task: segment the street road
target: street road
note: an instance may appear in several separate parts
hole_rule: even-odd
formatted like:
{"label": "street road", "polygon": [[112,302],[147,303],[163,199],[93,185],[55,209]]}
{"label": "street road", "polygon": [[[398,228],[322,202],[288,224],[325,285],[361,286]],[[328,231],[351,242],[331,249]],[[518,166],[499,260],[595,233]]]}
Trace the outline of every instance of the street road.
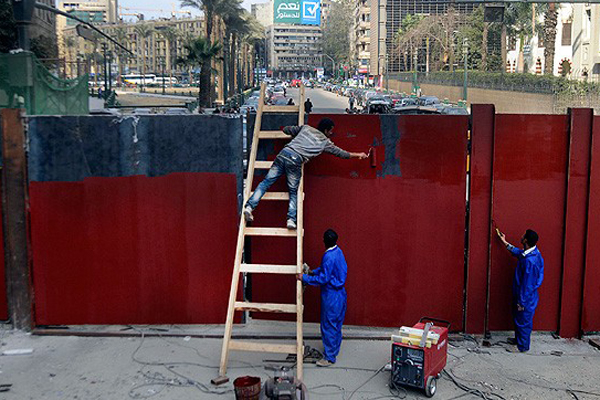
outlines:
{"label": "street road", "polygon": [[[339,96],[335,94],[319,88],[305,88],[305,97],[310,99],[313,104],[313,113],[331,113],[336,114],[341,113],[345,113],[345,109],[348,108],[348,98],[343,96]],[[299,89],[295,88],[287,88],[287,97],[293,97],[295,102],[297,103],[299,98]]]}

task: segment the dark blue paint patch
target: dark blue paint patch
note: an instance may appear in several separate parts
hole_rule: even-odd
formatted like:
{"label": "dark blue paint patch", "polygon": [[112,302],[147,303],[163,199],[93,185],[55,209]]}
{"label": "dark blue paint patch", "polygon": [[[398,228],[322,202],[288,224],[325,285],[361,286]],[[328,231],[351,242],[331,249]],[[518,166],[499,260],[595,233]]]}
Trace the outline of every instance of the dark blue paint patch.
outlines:
{"label": "dark blue paint patch", "polygon": [[378,177],[393,176],[401,176],[400,160],[396,157],[397,149],[401,136],[398,127],[398,116],[392,115],[380,115],[380,123],[382,135],[382,140],[385,150],[385,158],[382,165],[382,170],[378,172]]}

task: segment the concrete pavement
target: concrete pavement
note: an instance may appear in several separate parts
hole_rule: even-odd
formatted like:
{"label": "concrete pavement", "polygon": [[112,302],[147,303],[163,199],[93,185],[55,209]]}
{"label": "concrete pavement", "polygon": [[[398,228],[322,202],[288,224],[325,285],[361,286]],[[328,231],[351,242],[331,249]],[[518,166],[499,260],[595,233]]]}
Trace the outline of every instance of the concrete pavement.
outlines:
{"label": "concrete pavement", "polygon": [[[0,351],[29,348],[34,350],[30,355],[0,357],[0,384],[13,384],[9,392],[0,393],[0,399],[149,399],[234,399],[232,382],[236,377],[248,375],[261,377],[263,381],[273,374],[263,368],[269,364],[285,365],[285,355],[237,352],[231,354],[228,374],[231,382],[217,389],[208,382],[217,375],[222,339],[192,337],[222,332],[223,326],[172,326],[110,327],[132,337],[35,336],[16,331],[3,331]],[[549,334],[535,334],[532,341],[532,350],[526,354],[507,353],[501,343],[488,348],[480,347],[474,338],[452,335],[446,371],[464,388],[460,388],[447,376],[439,380],[436,399],[445,400],[460,398],[473,399],[478,397],[464,392],[466,388],[485,393],[491,399],[598,399],[600,395],[597,382],[600,365],[600,352],[581,340],[555,339]],[[309,390],[309,399],[391,399],[389,384],[390,372],[381,369],[390,359],[390,340],[345,339],[337,363],[330,368],[319,368],[311,364],[305,366],[305,383]],[[255,337],[277,334],[293,336],[295,324],[253,321],[248,324],[236,326],[234,334]],[[372,333],[375,338],[389,336],[394,329],[344,327],[344,335],[349,336],[359,331]],[[426,398],[422,392],[410,389],[396,394],[407,399]],[[75,327],[71,329],[92,332],[105,331],[106,327]],[[320,340],[306,340],[306,344],[321,350]],[[319,327],[315,324],[306,324],[308,332],[315,333]],[[505,341],[506,336],[495,334],[491,342]],[[551,355],[556,350],[563,352],[561,356]],[[574,390],[575,397],[566,390]]]}
{"label": "concrete pavement", "polygon": [[[343,114],[348,106],[348,98],[324,90],[319,88],[305,88],[305,96],[310,99],[313,104],[313,113],[320,113]],[[299,89],[293,88],[288,88],[287,93],[288,97],[293,97],[296,102],[299,97]]]}

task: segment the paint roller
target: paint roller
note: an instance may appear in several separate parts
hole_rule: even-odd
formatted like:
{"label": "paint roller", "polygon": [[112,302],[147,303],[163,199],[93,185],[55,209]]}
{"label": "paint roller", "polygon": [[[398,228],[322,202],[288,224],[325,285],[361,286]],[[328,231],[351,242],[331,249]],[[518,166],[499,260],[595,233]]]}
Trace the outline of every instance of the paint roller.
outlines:
{"label": "paint roller", "polygon": [[370,161],[370,165],[372,168],[376,168],[377,164],[376,150],[374,147],[370,147],[368,154],[369,155],[367,155]]}

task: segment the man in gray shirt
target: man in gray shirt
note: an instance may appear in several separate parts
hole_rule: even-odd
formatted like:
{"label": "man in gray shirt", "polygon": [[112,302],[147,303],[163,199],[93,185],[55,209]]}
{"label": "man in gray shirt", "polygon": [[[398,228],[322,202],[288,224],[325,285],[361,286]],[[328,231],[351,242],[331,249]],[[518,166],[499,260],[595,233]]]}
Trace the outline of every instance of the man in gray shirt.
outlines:
{"label": "man in gray shirt", "polygon": [[330,138],[333,134],[334,122],[328,118],[323,118],[319,123],[317,129],[307,125],[301,126],[288,126],[283,129],[284,133],[294,137],[277,156],[263,181],[258,186],[244,207],[244,216],[247,222],[253,222],[252,212],[256,207],[264,194],[275,181],[284,173],[286,174],[289,193],[289,204],[287,218],[287,229],[296,229],[297,201],[297,193],[302,171],[302,165],[325,151],[338,157],[347,159],[352,158],[364,159],[368,157],[364,152],[358,153],[348,152],[334,145]]}

